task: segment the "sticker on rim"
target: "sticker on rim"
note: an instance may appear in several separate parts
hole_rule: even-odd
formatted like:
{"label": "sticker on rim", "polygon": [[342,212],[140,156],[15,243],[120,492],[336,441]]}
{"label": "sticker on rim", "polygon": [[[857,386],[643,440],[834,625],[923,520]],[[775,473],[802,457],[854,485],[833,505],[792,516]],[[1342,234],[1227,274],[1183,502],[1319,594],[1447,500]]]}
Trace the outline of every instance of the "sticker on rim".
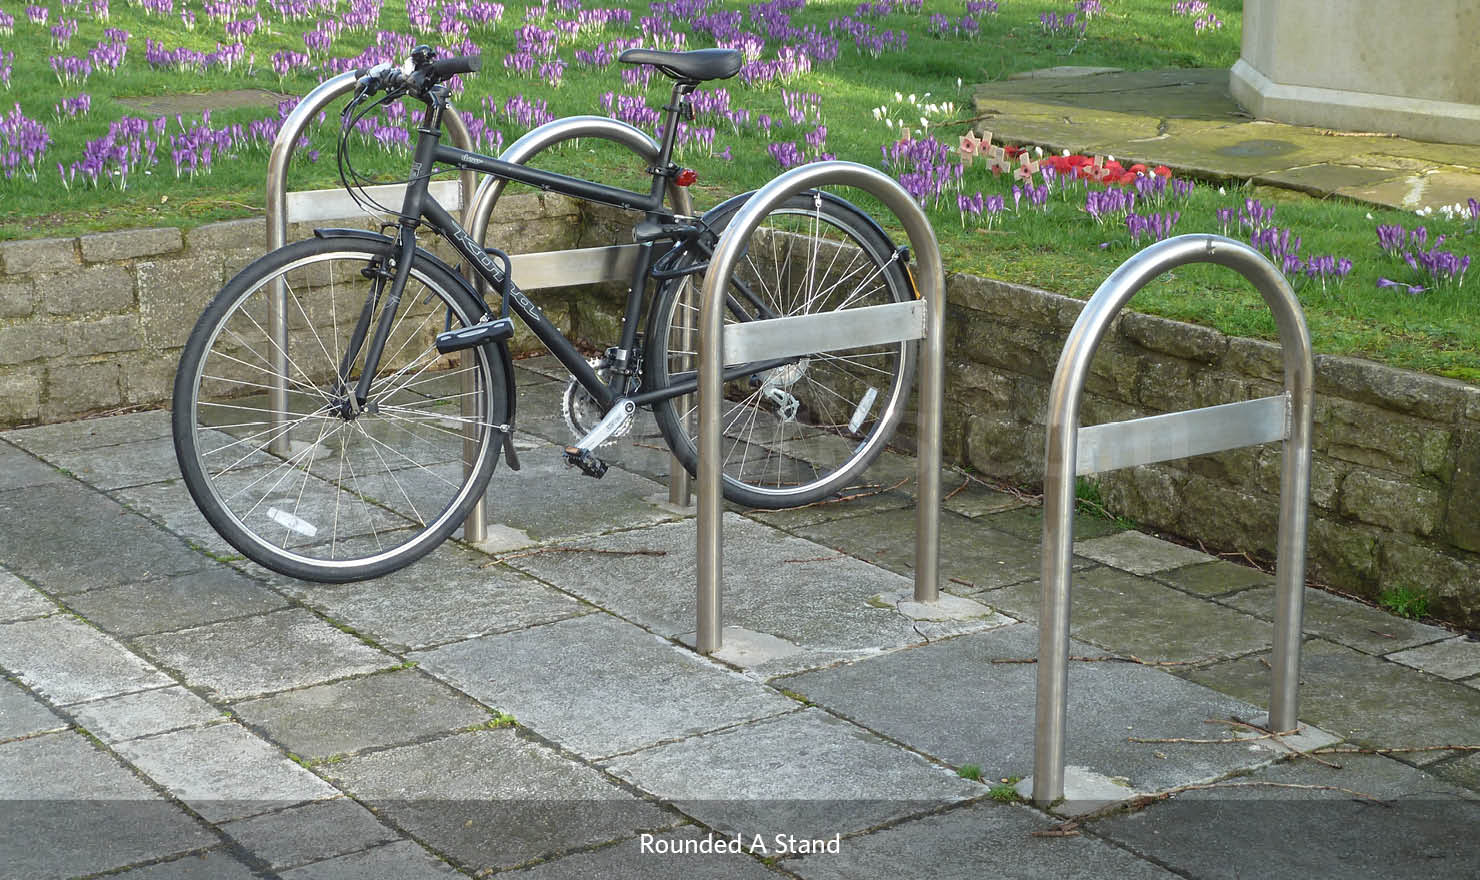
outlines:
{"label": "sticker on rim", "polygon": [[848,427],[850,433],[857,434],[868,415],[878,395],[876,387],[869,387],[860,400],[849,422]]}
{"label": "sticker on rim", "polygon": [[318,530],[314,525],[295,515],[270,506],[266,515],[270,519],[295,533],[311,538],[316,536]]}

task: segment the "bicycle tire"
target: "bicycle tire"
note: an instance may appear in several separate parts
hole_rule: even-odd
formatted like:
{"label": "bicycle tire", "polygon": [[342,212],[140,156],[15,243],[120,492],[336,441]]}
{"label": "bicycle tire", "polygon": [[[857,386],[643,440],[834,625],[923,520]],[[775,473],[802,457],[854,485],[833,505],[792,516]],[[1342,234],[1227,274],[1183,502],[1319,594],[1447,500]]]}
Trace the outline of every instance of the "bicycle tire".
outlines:
{"label": "bicycle tire", "polygon": [[[378,577],[404,567],[434,549],[460,525],[484,490],[494,470],[509,410],[503,359],[494,343],[439,356],[432,339],[437,332],[479,321],[484,307],[441,265],[417,252],[365,410],[346,412],[339,377],[347,341],[371,294],[366,270],[388,265],[395,246],[372,238],[314,238],[276,249],[243,269],[211,301],[185,344],[173,391],[172,435],[184,483],[207,521],[230,545],[261,566],[296,578],[335,583]],[[268,301],[280,283],[288,324],[286,352],[268,331]],[[280,381],[285,389],[285,415],[275,417],[269,390]],[[475,436],[464,450],[463,426],[476,424]],[[362,355],[351,364],[350,389],[362,368]]]}
{"label": "bicycle tire", "polygon": [[[790,364],[725,382],[721,416],[722,487],[726,499],[754,509],[780,509],[813,503],[846,490],[887,446],[909,402],[918,343],[911,341],[816,353]],[[754,233],[732,277],[734,300],[724,314],[727,323],[738,321],[737,305],[752,319],[763,313],[740,293],[739,283],[757,295],[775,316],[788,316],[909,300],[915,297],[894,246],[867,215],[846,201],[821,191],[798,193],[768,214]],[[696,346],[685,342],[680,315],[696,328],[701,275],[669,280],[662,286],[649,315],[644,371],[650,388],[661,388],[697,368]],[[669,447],[689,473],[697,473],[695,394],[655,403],[653,414]],[[726,227],[746,200],[738,197],[712,210],[704,219],[717,234]]]}

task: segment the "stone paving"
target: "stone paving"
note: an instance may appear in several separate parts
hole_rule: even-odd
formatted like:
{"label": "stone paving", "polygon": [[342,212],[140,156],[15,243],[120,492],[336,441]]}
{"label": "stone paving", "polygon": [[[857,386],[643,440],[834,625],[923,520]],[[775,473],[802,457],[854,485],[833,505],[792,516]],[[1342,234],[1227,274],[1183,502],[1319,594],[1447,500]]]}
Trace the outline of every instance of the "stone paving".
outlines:
{"label": "stone paving", "polygon": [[973,96],[979,131],[991,131],[995,142],[1113,156],[1127,165],[1134,162],[1167,164],[1181,171],[1221,181],[1254,183],[1323,195],[1334,194],[1380,206],[1409,210],[1461,203],[1480,192],[1480,146],[1419,142],[1380,132],[1344,132],[1252,119],[1233,101],[1228,90],[1228,69],[1193,69],[1125,72],[1117,69],[1067,66],[1032,72],[975,86]]}
{"label": "stone paving", "polygon": [[[1268,697],[1273,598],[1269,575],[1086,516],[1078,521],[1067,750],[1072,800],[1042,811],[1017,798],[1032,768],[1039,534],[1034,501],[946,472],[941,565],[951,615],[910,604],[914,501],[910,482],[865,498],[790,511],[726,513],[726,648],[713,658],[694,653],[694,520],[665,506],[668,459],[649,420],[614,449],[612,473],[598,483],[558,467],[559,419],[543,418],[560,389],[538,360],[521,366],[524,471],[500,471],[491,489],[492,541],[479,548],[451,541],[413,567],[373,582],[333,586],[283,579],[231,554],[194,510],[174,470],[166,413],[150,412],[0,433],[0,877],[247,878],[655,878],[1464,876],[1480,863],[1480,641],[1327,594],[1308,592],[1300,743],[1400,751],[1302,758],[1248,729]],[[893,452],[869,478],[891,487],[914,463]]]}

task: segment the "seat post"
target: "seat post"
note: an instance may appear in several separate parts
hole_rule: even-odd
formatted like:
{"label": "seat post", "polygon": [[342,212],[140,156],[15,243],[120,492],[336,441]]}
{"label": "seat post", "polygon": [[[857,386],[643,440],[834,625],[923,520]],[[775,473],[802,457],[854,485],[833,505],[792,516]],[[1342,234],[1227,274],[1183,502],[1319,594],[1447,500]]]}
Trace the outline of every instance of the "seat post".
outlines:
{"label": "seat post", "polygon": [[671,177],[672,154],[677,140],[678,127],[687,103],[687,96],[696,88],[697,83],[685,80],[679,80],[674,84],[668,105],[664,107],[664,126],[658,158],[650,172],[654,175],[651,195],[656,199],[662,196]]}

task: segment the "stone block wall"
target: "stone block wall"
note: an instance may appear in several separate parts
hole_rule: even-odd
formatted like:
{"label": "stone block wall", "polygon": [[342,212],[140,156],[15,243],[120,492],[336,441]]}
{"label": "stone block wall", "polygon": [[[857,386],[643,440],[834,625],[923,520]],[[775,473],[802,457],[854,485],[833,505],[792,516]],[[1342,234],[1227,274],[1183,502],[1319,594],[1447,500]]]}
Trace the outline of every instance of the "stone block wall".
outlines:
{"label": "stone block wall", "polygon": [[[117,408],[167,403],[181,349],[207,303],[235,273],[266,252],[265,221],[251,219],[212,224],[184,232],[173,227],[0,243],[0,426],[58,421]],[[489,231],[489,241],[519,241],[522,251],[557,250],[574,246],[582,224],[576,202],[554,196],[530,194],[502,198]],[[550,312],[570,318],[581,311],[564,303],[585,301],[577,292],[553,298]],[[363,217],[315,225],[378,228],[372,220]],[[295,225],[289,229],[288,241],[311,236],[311,227]],[[433,250],[456,264],[445,246]]]}
{"label": "stone block wall", "polygon": [[[1308,573],[1375,599],[1384,590],[1403,586],[1427,592],[1432,613],[1470,628],[1480,627],[1480,388],[1350,358],[1318,356]],[[945,456],[1017,484],[1042,486],[1049,386],[1065,339],[1084,304],[1078,300],[1016,285],[957,275],[948,282]],[[1277,394],[1283,389],[1283,368],[1278,345],[1224,335],[1210,329],[1126,311],[1116,321],[1093,361],[1081,413],[1087,425]],[[1272,561],[1277,540],[1281,450],[1273,444],[1097,475],[1108,508],[1145,526],[1201,542],[1210,550],[1246,552]]]}
{"label": "stone block wall", "polygon": [[[1480,388],[1347,358],[1319,357],[1309,559],[1310,576],[1372,596],[1403,585],[1428,592],[1433,613],[1470,628],[1480,628]],[[180,348],[207,301],[229,277],[265,250],[264,223],[248,219],[189,230],[155,229],[0,244],[0,426],[56,421],[125,406],[166,405]],[[1024,486],[1041,486],[1049,385],[1064,341],[1084,303],[1044,291],[968,276],[953,276],[948,283],[948,355],[944,443],[946,459]],[[1150,316],[1126,312],[1115,323],[1092,366],[1082,410],[1085,425],[1277,394],[1283,386],[1278,346]],[[1120,471],[1098,476],[1108,507],[1142,525],[1200,542],[1210,551],[1239,551],[1272,560],[1277,536],[1280,450],[1259,447]],[[516,253],[595,246],[629,238],[631,221],[606,210],[584,213],[574,203],[549,195],[518,195],[501,199],[488,239]],[[599,347],[615,341],[621,294],[609,288],[540,292],[541,306],[574,338]],[[515,349],[537,351],[538,343],[521,330]],[[290,230],[290,241],[310,233],[301,228]]]}

